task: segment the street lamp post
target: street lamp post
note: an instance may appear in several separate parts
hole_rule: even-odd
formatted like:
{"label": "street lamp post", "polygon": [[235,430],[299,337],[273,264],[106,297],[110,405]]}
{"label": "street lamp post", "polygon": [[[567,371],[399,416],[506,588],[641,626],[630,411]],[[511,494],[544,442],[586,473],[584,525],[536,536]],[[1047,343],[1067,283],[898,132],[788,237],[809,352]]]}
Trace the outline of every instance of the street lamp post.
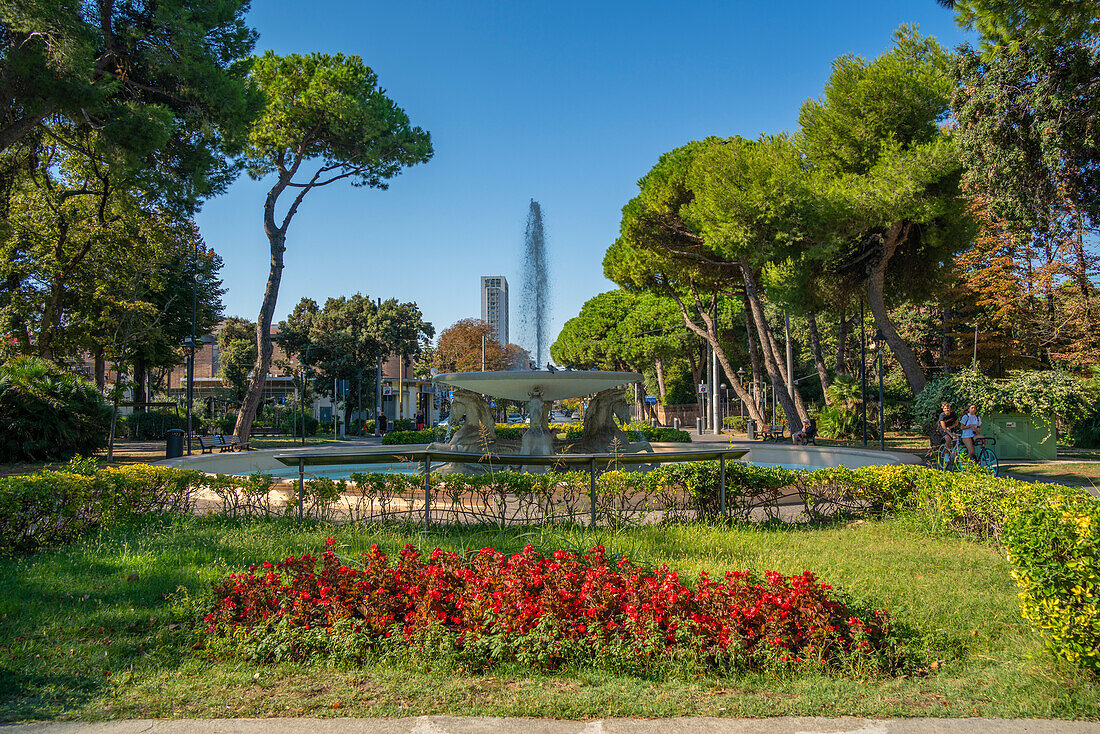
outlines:
{"label": "street lamp post", "polygon": [[866,341],[865,328],[864,307],[862,297],[860,304],[860,335],[861,357],[860,374],[861,372],[861,392],[862,434],[863,446],[867,445],[866,387]]}
{"label": "street lamp post", "polygon": [[[203,345],[214,342],[211,337],[202,337],[197,339],[192,335],[184,340],[180,345],[188,349],[187,372],[186,380],[187,410],[186,414],[187,456],[192,454],[191,446],[193,433],[193,413],[194,379],[195,350]],[[193,321],[192,329],[193,333],[196,327]]]}
{"label": "street lamp post", "polygon": [[877,366],[879,386],[879,400],[878,405],[880,429],[880,450],[885,451],[884,407],[883,366],[882,368],[883,356],[883,343],[885,339],[881,329],[877,329],[874,337],[877,349]]}

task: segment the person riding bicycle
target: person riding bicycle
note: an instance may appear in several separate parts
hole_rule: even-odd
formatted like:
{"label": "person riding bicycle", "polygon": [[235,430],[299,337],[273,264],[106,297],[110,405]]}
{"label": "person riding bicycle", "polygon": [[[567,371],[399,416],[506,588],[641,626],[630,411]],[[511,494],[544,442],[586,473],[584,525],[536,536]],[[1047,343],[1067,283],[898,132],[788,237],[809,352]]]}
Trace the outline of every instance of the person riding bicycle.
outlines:
{"label": "person riding bicycle", "polygon": [[942,411],[937,418],[936,425],[936,431],[943,439],[952,441],[957,437],[956,432],[959,426],[959,419],[954,413],[950,402],[945,402],[941,404]]}
{"label": "person riding bicycle", "polygon": [[966,447],[968,455],[971,460],[975,460],[975,443],[980,442],[984,442],[984,438],[981,434],[981,429],[982,421],[978,414],[978,406],[975,404],[970,404],[967,411],[958,422],[962,429],[961,438]]}

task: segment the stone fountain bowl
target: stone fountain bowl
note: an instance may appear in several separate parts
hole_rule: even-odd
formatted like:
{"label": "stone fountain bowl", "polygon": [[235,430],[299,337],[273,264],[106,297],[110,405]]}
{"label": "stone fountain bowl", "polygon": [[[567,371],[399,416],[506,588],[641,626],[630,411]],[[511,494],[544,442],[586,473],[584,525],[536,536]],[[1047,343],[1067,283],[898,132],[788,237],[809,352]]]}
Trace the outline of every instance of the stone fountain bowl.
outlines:
{"label": "stone fountain bowl", "polygon": [[434,382],[504,399],[525,402],[535,393],[540,393],[543,400],[549,401],[580,397],[618,386],[642,381],[642,374],[634,372],[589,371],[558,371],[530,370],[506,372],[499,371],[452,373],[442,374],[435,377]]}

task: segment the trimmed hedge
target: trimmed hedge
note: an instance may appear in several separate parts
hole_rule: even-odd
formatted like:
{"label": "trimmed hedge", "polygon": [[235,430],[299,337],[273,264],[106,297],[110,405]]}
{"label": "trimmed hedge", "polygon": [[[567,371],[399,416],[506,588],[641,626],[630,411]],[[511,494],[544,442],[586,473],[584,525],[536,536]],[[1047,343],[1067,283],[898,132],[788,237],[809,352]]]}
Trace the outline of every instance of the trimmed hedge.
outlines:
{"label": "trimmed hedge", "polygon": [[1023,616],[1041,630],[1049,647],[1056,655],[1100,674],[1100,501],[1081,494],[1052,491],[1030,502],[1015,504],[1009,509],[1003,529],[1003,539],[1012,567],[1012,575],[1018,586]]}
{"label": "trimmed hedge", "polygon": [[382,439],[382,445],[425,444],[443,440],[445,436],[444,430],[440,428],[429,429],[396,431],[387,432]]}
{"label": "trimmed hedge", "polygon": [[174,511],[188,512],[194,510],[194,496],[206,478],[201,472],[139,464],[101,469],[92,460],[75,460],[58,471],[45,470],[29,475],[0,478],[0,547],[21,552],[32,551],[39,547],[74,540],[101,524],[121,520],[140,513]]}

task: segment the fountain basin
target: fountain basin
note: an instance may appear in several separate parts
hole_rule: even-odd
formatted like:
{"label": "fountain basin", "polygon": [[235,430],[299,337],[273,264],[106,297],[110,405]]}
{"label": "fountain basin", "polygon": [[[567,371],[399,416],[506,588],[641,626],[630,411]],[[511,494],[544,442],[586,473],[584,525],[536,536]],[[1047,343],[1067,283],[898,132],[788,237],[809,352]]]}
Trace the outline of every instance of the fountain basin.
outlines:
{"label": "fountain basin", "polygon": [[434,382],[508,400],[527,402],[534,393],[540,394],[543,400],[550,401],[579,397],[599,392],[606,389],[641,381],[643,375],[634,372],[586,371],[556,371],[532,370],[526,371],[503,372],[499,371],[452,373],[441,374],[434,378]]}

